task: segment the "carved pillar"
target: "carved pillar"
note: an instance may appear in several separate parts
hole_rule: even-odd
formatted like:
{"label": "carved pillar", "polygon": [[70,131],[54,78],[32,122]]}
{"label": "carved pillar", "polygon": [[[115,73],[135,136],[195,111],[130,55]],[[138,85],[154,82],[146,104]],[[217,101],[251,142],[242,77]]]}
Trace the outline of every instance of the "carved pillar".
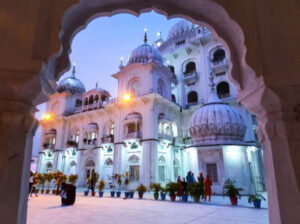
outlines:
{"label": "carved pillar", "polygon": [[0,211],[1,223],[9,223],[13,224],[18,223],[26,223],[27,207],[27,201],[29,189],[29,183],[30,165],[32,149],[32,138],[37,128],[38,124],[34,116],[35,108],[22,102],[14,101],[8,101],[0,100],[0,140],[1,144],[0,155]]}

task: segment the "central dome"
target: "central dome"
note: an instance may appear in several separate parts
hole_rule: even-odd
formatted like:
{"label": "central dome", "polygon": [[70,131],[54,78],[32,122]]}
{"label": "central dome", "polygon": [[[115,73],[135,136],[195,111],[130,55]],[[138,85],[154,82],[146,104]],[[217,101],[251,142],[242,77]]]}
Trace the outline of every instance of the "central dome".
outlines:
{"label": "central dome", "polygon": [[155,48],[146,43],[144,43],[132,51],[129,58],[128,64],[137,63],[145,64],[150,62],[154,62],[159,65],[162,65],[163,63],[162,57],[158,50]]}
{"label": "central dome", "polygon": [[244,120],[239,112],[233,107],[229,105],[222,102],[218,97],[215,92],[214,87],[214,83],[210,84],[211,88],[211,94],[210,98],[207,103],[201,106],[191,117],[189,123],[189,132],[194,142],[194,146],[224,145],[244,145],[245,143],[243,139],[246,132],[246,125]]}
{"label": "central dome", "polygon": [[186,20],[181,20],[175,24],[170,30],[168,35],[168,39],[174,38],[179,36],[193,29],[193,24],[190,22]]}
{"label": "central dome", "polygon": [[77,78],[76,79],[75,72],[75,67],[73,67],[73,70],[72,75],[65,78],[60,81],[57,88],[57,92],[61,93],[64,92],[68,92],[73,94],[77,93],[82,94],[86,91],[84,84]]}

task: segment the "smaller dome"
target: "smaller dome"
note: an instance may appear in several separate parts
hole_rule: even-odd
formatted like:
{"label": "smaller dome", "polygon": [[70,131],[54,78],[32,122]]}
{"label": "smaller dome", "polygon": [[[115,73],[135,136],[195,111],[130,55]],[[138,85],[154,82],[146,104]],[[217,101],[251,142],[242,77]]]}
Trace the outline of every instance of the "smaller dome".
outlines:
{"label": "smaller dome", "polygon": [[76,79],[75,72],[75,67],[73,67],[73,70],[72,75],[65,78],[60,81],[57,88],[57,92],[61,93],[64,92],[68,92],[73,94],[77,93],[82,94],[86,91],[84,84],[77,78]]}
{"label": "smaller dome", "polygon": [[150,62],[154,62],[159,65],[163,65],[163,62],[162,57],[158,50],[154,47],[153,47],[146,43],[144,43],[132,51],[129,58],[128,64],[137,63],[145,64]]}
{"label": "smaller dome", "polygon": [[186,20],[181,20],[175,24],[170,30],[168,35],[168,39],[174,38],[179,36],[193,29],[193,24],[190,22]]}
{"label": "smaller dome", "polygon": [[[201,106],[191,117],[189,123],[189,132],[194,142],[194,146],[221,145],[242,145],[246,143],[243,140],[247,127],[244,120],[239,112],[233,107],[229,105],[222,102],[215,93],[214,84],[212,80],[210,86],[211,88],[211,94],[210,98],[207,103]],[[212,77],[209,79],[213,79]]]}

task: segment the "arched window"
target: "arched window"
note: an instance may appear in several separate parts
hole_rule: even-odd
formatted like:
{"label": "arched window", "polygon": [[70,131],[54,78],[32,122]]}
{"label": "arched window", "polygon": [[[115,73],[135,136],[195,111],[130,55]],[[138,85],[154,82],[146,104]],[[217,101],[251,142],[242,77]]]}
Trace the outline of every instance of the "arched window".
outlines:
{"label": "arched window", "polygon": [[104,102],[107,100],[107,96],[106,95],[102,95],[101,97],[101,101]]}
{"label": "arched window", "polygon": [[158,82],[158,93],[163,96],[165,95],[165,85],[163,80],[161,79],[159,79]]}
{"label": "arched window", "polygon": [[86,178],[92,177],[92,176],[95,171],[95,162],[92,160],[88,160],[86,164]]}
{"label": "arched window", "polygon": [[46,172],[48,173],[52,171],[52,167],[53,167],[51,162],[48,162],[46,165]]}
{"label": "arched window", "polygon": [[70,164],[69,171],[69,175],[72,174],[76,174],[76,162],[74,161],[73,160]]}
{"label": "arched window", "polygon": [[115,124],[114,123],[110,125],[109,132],[110,135],[114,135]]}
{"label": "arched window", "polygon": [[174,94],[172,94],[172,102],[175,102],[176,104],[176,98]]}
{"label": "arched window", "polygon": [[111,158],[107,158],[105,162],[105,166],[112,166],[113,164],[113,162]]}
{"label": "arched window", "polygon": [[184,74],[192,73],[196,71],[196,66],[195,62],[190,62],[188,63],[187,63],[185,67],[185,71]]}
{"label": "arched window", "polygon": [[140,94],[140,84],[138,80],[134,80],[130,82],[130,91],[132,96],[139,96]]}
{"label": "arched window", "polygon": [[77,99],[75,105],[75,107],[81,107],[82,105],[82,100],[81,99]]}
{"label": "arched window", "polygon": [[140,168],[139,163],[139,157],[135,156],[137,155],[133,155],[128,159],[129,165],[129,176],[131,180],[138,181],[139,179]]}
{"label": "arched window", "polygon": [[220,82],[217,86],[217,93],[220,99],[221,97],[221,99],[224,98],[229,97],[230,95],[230,88],[228,83],[226,82]]}
{"label": "arched window", "polygon": [[88,105],[88,98],[85,98],[84,100],[84,104],[85,106]]}
{"label": "arched window", "polygon": [[99,99],[99,95],[96,95],[94,99],[94,102],[97,103],[98,103]]}
{"label": "arched window", "polygon": [[188,98],[188,102],[189,104],[193,104],[198,102],[198,96],[197,92],[193,91],[191,91],[190,93],[189,91],[187,98]]}
{"label": "arched window", "polygon": [[172,129],[173,137],[177,137],[178,135],[178,130],[177,126],[175,122],[173,122],[172,125]]}
{"label": "arched window", "polygon": [[225,57],[225,51],[223,49],[220,49],[216,50],[213,54],[213,62],[218,62],[222,61]]}
{"label": "arched window", "polygon": [[173,162],[174,174],[174,179],[176,180],[179,175],[179,162],[177,158],[175,158]]}
{"label": "arched window", "polygon": [[92,94],[89,98],[89,104],[93,104],[94,98]]}
{"label": "arched window", "polygon": [[174,66],[170,65],[168,67],[173,74],[175,74],[175,70]]}

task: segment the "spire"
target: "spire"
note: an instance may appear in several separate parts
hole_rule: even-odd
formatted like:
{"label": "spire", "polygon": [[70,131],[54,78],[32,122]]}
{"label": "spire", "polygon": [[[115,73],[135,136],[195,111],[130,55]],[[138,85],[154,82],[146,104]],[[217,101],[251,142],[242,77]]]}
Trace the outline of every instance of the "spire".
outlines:
{"label": "spire", "polygon": [[147,28],[145,28],[144,31],[144,43],[147,43],[147,39],[148,41],[147,36]]}
{"label": "spire", "polygon": [[98,88],[98,80],[96,83],[96,88]]}
{"label": "spire", "polygon": [[73,66],[72,75],[75,75],[76,71],[75,72],[76,63],[74,61]]}
{"label": "spire", "polygon": [[119,68],[120,70],[124,67],[123,64],[124,57],[122,56],[120,59],[120,63]]}
{"label": "spire", "polygon": [[216,93],[215,88],[216,84],[214,82],[214,75],[212,71],[210,69],[209,81],[210,95],[207,103],[217,103],[222,102],[219,98],[217,94]]}

